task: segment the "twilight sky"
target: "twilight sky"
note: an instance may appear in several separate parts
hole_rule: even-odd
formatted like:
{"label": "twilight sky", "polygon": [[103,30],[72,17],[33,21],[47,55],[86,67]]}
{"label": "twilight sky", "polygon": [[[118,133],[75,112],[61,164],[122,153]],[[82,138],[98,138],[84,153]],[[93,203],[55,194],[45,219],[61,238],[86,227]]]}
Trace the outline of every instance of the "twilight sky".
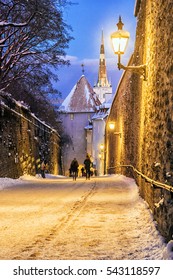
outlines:
{"label": "twilight sky", "polygon": [[58,72],[59,81],[54,85],[62,94],[63,99],[69,94],[72,88],[83,74],[81,64],[84,64],[85,75],[91,85],[94,86],[98,76],[99,58],[101,39],[101,34],[103,29],[107,72],[108,78],[111,82],[113,87],[113,94],[115,91],[123,70],[117,70],[117,56],[114,55],[111,45],[110,34],[117,30],[116,24],[120,14],[124,25],[124,30],[130,31],[130,38],[126,53],[122,58],[122,63],[126,65],[134,48],[134,44],[136,29],[136,19],[134,15],[135,0],[74,0],[71,2],[77,2],[78,4],[70,6],[65,11],[65,20],[73,29],[72,35],[74,39],[70,44],[69,49],[67,49],[67,58],[70,59],[71,65],[68,67],[61,67]]}

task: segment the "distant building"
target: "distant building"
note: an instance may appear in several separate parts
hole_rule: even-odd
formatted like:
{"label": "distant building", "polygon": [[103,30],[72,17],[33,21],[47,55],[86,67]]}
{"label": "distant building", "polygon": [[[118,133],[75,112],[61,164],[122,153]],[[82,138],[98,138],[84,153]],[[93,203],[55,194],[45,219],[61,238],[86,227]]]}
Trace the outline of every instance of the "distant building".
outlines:
{"label": "distant building", "polygon": [[100,51],[100,57],[99,64],[98,79],[97,83],[93,88],[102,104],[100,105],[98,110],[94,115],[92,118],[93,129],[92,134],[92,151],[93,163],[98,175],[103,175],[105,172],[105,158],[106,154],[105,145],[105,125],[109,110],[111,106],[112,98],[112,87],[110,83],[108,81],[106,67],[106,61],[104,48],[104,44],[103,31],[102,32],[101,44]]}
{"label": "distant building", "polygon": [[111,105],[112,95],[112,87],[107,78],[106,64],[104,48],[104,42],[103,33],[102,31],[98,77],[97,83],[93,89],[83,74],[82,76],[73,88],[60,107],[59,110],[64,132],[63,139],[64,139],[62,155],[63,155],[63,164],[64,174],[68,176],[69,172],[70,164],[73,158],[76,157],[79,163],[81,168],[87,152],[90,156],[91,155],[93,163],[98,175],[104,174],[105,156],[105,149],[100,150],[100,144],[104,145],[105,128],[105,124],[109,109]]}
{"label": "distant building", "polygon": [[82,75],[78,82],[75,85],[60,107],[59,110],[64,132],[64,142],[62,154],[63,156],[63,164],[64,174],[68,176],[69,172],[70,164],[73,158],[76,157],[79,163],[81,168],[86,155],[86,153],[91,153],[92,128],[91,123],[92,118],[96,111],[96,110],[101,104],[96,94],[84,75]]}

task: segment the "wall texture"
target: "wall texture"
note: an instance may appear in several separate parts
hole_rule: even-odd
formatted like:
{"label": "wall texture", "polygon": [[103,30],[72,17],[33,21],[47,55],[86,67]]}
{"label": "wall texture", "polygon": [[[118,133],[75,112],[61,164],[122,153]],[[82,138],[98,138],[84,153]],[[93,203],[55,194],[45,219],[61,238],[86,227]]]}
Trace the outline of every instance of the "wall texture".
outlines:
{"label": "wall texture", "polygon": [[53,174],[60,174],[61,172],[60,139],[58,133],[53,129],[41,121],[32,114],[27,107],[17,102],[8,95],[2,92],[0,94],[0,150],[1,154],[0,161],[0,177],[6,177],[17,178],[25,173],[27,174],[34,175],[40,172],[40,162],[43,158],[47,160],[49,165],[49,172]]}
{"label": "wall texture", "polygon": [[[151,179],[173,186],[173,84],[172,80],[173,68],[173,42],[172,35],[173,21],[172,17],[173,13],[173,6],[171,0],[149,1],[151,0],[141,0],[136,2],[136,7],[135,14],[138,19],[137,24],[135,48],[133,56],[128,64],[133,65],[147,64],[147,81],[143,81],[138,74],[127,71],[123,75],[112,106],[110,115],[107,124],[106,132],[107,138],[107,167],[119,164],[131,164]],[[155,189],[139,176],[136,179],[142,196],[148,203],[158,224],[158,227],[164,237],[170,238],[173,221],[173,196],[171,192],[165,190]],[[108,123],[111,119],[116,121],[116,130],[123,132],[121,138],[108,130]],[[123,171],[127,173],[122,167],[119,171]],[[115,171],[111,168],[108,172]],[[113,146],[113,152],[109,149]]]}

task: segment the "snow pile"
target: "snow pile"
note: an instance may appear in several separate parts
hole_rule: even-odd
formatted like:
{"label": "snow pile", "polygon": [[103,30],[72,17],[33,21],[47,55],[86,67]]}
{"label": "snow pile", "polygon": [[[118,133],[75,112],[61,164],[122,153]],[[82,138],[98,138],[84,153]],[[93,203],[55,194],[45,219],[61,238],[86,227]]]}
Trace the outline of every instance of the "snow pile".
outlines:
{"label": "snow pile", "polygon": [[22,180],[18,179],[4,178],[0,178],[0,190],[2,190],[6,188],[11,187],[15,185],[15,186],[21,184],[23,184]]}
{"label": "snow pile", "polygon": [[62,175],[56,175],[50,174],[46,174],[46,178],[51,179],[63,179],[68,178]]}
{"label": "snow pile", "polygon": [[[7,177],[3,178],[0,178],[0,190],[2,190],[6,188],[10,188],[10,187],[19,185],[24,184],[24,180],[26,185],[28,183],[31,181],[34,181],[38,179],[43,179],[40,174],[38,174],[35,176],[33,176],[25,174],[26,175],[21,176],[19,179],[5,178]],[[58,175],[46,174],[46,178],[49,179],[63,179],[67,177],[59,175]]]}
{"label": "snow pile", "polygon": [[[37,179],[43,179],[41,175],[42,174],[36,174],[36,176],[26,175],[21,176],[20,178],[21,180],[30,181],[34,180],[35,181]],[[47,173],[45,174],[46,178],[43,180],[48,179],[63,179],[67,177],[60,175],[55,175]]]}

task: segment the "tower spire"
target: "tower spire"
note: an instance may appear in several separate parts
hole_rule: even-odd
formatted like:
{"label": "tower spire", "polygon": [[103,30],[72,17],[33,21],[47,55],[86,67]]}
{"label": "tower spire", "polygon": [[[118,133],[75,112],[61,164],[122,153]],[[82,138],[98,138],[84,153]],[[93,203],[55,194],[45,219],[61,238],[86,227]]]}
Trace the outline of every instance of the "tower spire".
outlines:
{"label": "tower spire", "polygon": [[99,69],[97,85],[102,87],[106,86],[110,86],[109,85],[107,77],[106,64],[105,57],[104,44],[104,40],[103,29],[102,32],[101,43],[100,50],[100,54],[99,65]]}
{"label": "tower spire", "polygon": [[97,82],[94,86],[94,90],[101,103],[107,102],[111,98],[112,94],[112,87],[110,83],[108,81],[107,77],[106,64],[104,46],[104,42],[103,29],[102,31],[101,39],[100,54],[99,65],[98,78]]}

